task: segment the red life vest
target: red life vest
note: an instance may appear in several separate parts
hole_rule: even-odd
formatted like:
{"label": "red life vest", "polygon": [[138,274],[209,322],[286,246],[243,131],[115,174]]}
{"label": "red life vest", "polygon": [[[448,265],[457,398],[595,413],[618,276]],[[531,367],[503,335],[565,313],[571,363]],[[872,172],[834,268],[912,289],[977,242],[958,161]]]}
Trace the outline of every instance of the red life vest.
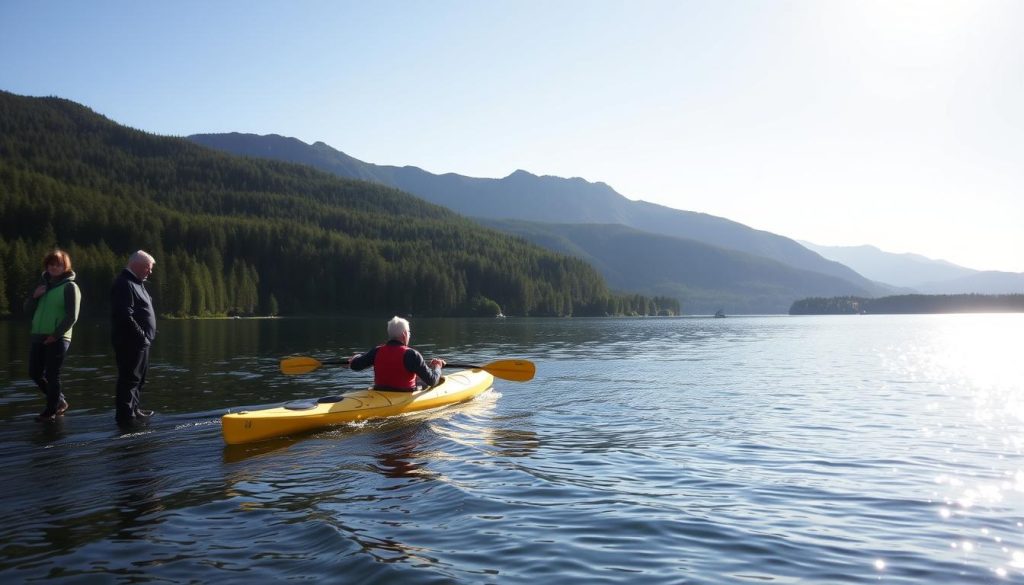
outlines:
{"label": "red life vest", "polygon": [[416,374],[407,370],[404,364],[404,356],[409,347],[399,344],[386,344],[378,346],[374,360],[374,386],[380,388],[410,390],[416,390]]}

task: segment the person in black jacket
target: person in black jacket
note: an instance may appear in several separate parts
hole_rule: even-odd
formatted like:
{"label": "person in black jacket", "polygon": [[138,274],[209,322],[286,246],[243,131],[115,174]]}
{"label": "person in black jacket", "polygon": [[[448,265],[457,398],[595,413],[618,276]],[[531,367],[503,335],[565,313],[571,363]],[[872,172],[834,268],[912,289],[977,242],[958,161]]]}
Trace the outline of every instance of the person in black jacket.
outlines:
{"label": "person in black jacket", "polygon": [[115,419],[119,425],[126,426],[145,421],[153,415],[153,411],[140,409],[141,390],[145,384],[149,361],[150,347],[156,335],[156,315],[151,296],[143,283],[152,272],[155,260],[150,254],[140,250],[130,256],[127,265],[114,281],[111,293],[112,319],[112,338],[118,371],[115,402]]}

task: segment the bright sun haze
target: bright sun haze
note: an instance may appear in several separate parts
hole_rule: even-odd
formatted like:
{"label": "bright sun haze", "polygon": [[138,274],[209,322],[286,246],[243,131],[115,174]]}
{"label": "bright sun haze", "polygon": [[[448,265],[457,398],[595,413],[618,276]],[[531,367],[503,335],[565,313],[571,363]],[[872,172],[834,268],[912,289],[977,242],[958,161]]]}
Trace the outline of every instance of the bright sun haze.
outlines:
{"label": "bright sun haze", "polygon": [[647,1],[638,3],[595,1],[488,3],[457,1],[423,3],[255,2],[5,2],[0,5],[0,89],[28,95],[55,95],[75,100],[121,123],[155,133],[174,135],[223,132],[274,133],[329,145],[370,163],[418,166],[435,173],[501,178],[517,170],[605,182],[627,197],[725,217],[759,229],[824,245],[874,245],[891,252],[912,252],[978,269],[1024,271],[1024,164],[1024,34],[1024,3],[1015,0],[821,2],[809,0],[776,3]]}

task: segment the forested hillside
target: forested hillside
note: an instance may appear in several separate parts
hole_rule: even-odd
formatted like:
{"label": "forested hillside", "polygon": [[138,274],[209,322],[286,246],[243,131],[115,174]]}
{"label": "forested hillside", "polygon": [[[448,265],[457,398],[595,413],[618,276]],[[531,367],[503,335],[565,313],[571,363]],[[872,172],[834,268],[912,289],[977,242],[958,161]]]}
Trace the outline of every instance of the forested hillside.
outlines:
{"label": "forested hillside", "polygon": [[300,165],[264,160],[243,159],[210,150],[183,139],[158,136],[121,126],[73,102],[57,98],[29,98],[0,91],[0,313],[19,313],[22,300],[38,278],[42,256],[56,244],[69,250],[84,294],[84,314],[105,315],[109,284],[132,250],[147,249],[158,259],[151,284],[160,312],[179,315],[254,314],[378,314],[395,312],[420,315],[505,314],[554,316],[678,310],[678,303],[665,299],[611,295],[598,272],[581,260],[543,250],[520,239],[483,228],[443,208],[382,185],[344,179]]}

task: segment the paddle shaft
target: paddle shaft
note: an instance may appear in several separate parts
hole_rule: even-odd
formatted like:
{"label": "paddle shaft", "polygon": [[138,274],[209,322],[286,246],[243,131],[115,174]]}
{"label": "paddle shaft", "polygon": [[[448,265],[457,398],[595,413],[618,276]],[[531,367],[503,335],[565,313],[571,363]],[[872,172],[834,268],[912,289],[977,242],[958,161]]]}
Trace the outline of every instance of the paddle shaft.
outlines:
{"label": "paddle shaft", "polygon": [[[446,363],[444,367],[451,368],[478,369],[486,369],[486,366],[475,365],[471,364]],[[351,360],[349,359],[342,359],[338,360],[321,360],[320,363],[323,366],[345,365],[349,365]]]}
{"label": "paddle shaft", "polygon": [[[527,381],[533,378],[535,371],[534,363],[524,360],[499,360],[485,365],[447,363],[445,367],[454,368],[479,369],[486,371],[499,378],[515,381]],[[300,356],[281,360],[281,369],[282,373],[293,375],[307,373],[324,366],[343,365],[350,365],[350,359],[338,359],[321,361],[311,357]]]}

